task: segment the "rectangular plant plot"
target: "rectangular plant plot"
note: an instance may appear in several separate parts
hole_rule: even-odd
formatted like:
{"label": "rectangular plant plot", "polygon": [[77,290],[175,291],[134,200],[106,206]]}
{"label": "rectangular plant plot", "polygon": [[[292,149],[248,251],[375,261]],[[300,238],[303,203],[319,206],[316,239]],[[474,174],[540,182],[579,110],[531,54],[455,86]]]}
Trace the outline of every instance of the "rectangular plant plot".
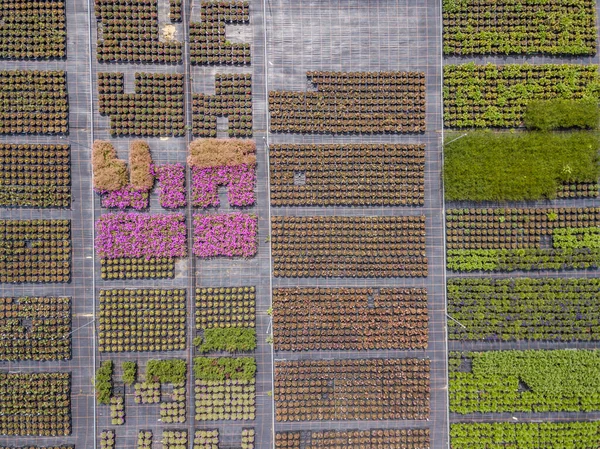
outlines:
{"label": "rectangular plant plot", "polygon": [[585,269],[600,266],[600,207],[551,209],[539,208],[524,208],[449,209],[446,214],[447,254],[447,268],[454,271],[495,271]]}
{"label": "rectangular plant plot", "polygon": [[[95,5],[95,15],[98,22],[97,58],[99,62],[133,62],[170,64],[181,62],[182,58],[182,43],[160,35],[158,16],[159,12],[158,1],[128,0],[96,0]],[[177,21],[176,17],[171,17],[171,21]]]}
{"label": "rectangular plant plot", "polygon": [[410,277],[427,276],[427,259],[425,249],[425,216],[389,217],[349,217],[333,216],[297,217],[273,216],[271,220],[272,226],[272,239],[273,275],[277,277]]}
{"label": "rectangular plant plot", "polygon": [[233,1],[225,3],[214,1],[202,1],[201,6],[202,22],[190,22],[189,32],[190,42],[190,60],[192,64],[210,65],[225,64],[234,64],[239,65],[251,63],[251,52],[249,43],[238,43],[228,41],[226,34],[226,25],[238,25],[249,24],[249,1]]}
{"label": "rectangular plant plot", "polygon": [[365,206],[372,205],[395,206],[422,206],[424,202],[424,179],[425,145],[346,144],[344,145],[273,145],[269,148],[270,154],[271,205],[276,206],[308,206],[312,205],[327,206],[335,205],[346,206]]}
{"label": "rectangular plant plot", "polygon": [[15,2],[11,0],[0,0],[0,20],[3,25],[0,30],[0,58],[13,59],[37,59],[64,58],[66,54],[66,27],[65,4],[64,0],[47,0],[43,2]]}
{"label": "rectangular plant plot", "polygon": [[566,55],[592,55],[596,53],[596,38],[595,1],[585,0],[575,3],[569,0],[554,0],[540,4],[510,0],[490,1],[464,0],[444,2],[443,13],[443,33],[444,54],[455,55],[498,54],[539,54]]}
{"label": "rectangular plant plot", "polygon": [[27,207],[69,207],[71,203],[70,170],[70,145],[38,145],[16,144],[0,144],[0,206]]}
{"label": "rectangular plant plot", "polygon": [[110,73],[98,73],[99,113],[110,117],[110,128],[111,136],[116,137],[120,136],[175,137],[183,136],[185,132],[184,103],[184,76],[180,74],[135,73],[135,93],[126,95],[124,85],[124,73]]}
{"label": "rectangular plant plot", "polygon": [[199,334],[193,342],[200,352],[219,351],[250,351],[256,349],[256,334],[255,327],[256,315],[256,302],[255,287],[218,287],[216,288],[196,288],[195,317],[196,330]]}
{"label": "rectangular plant plot", "polygon": [[0,297],[0,360],[10,361],[25,360],[47,361],[52,360],[67,360],[71,358],[71,299],[64,297],[21,297],[17,298],[5,297]]}
{"label": "rectangular plant plot", "polygon": [[207,137],[217,137],[217,117],[226,117],[228,121],[228,137],[252,137],[252,74],[215,74],[215,95],[193,94],[193,105],[192,109],[193,131],[194,136]]}
{"label": "rectangular plant plot", "polygon": [[460,353],[454,352],[449,354],[449,395],[450,411],[458,414],[497,412],[588,412],[600,410],[600,350],[530,350],[528,351],[497,351]]}
{"label": "rectangular plant plot", "polygon": [[419,359],[364,359],[362,360],[308,360],[275,362],[275,417],[278,422],[288,422],[322,420],[373,420],[428,419],[430,411],[430,367],[429,360]]}
{"label": "rectangular plant plot", "polygon": [[69,282],[71,269],[71,245],[70,220],[37,220],[0,220],[0,273],[0,283],[51,282]]}
{"label": "rectangular plant plot", "polygon": [[427,293],[425,289],[401,289],[397,288],[367,289],[325,288],[281,288],[273,290],[273,337],[275,350],[287,351],[308,350],[363,350],[417,348],[426,348],[428,339],[428,320]]}
{"label": "rectangular plant plot", "polygon": [[71,434],[71,430],[70,373],[60,372],[48,372],[46,373],[0,373],[0,435],[27,436],[65,436]]}
{"label": "rectangular plant plot", "polygon": [[498,341],[522,340],[575,341],[600,341],[600,279],[532,279],[450,278],[447,283],[448,314],[455,320],[448,320],[448,338],[455,340],[475,340]]}
{"label": "rectangular plant plot", "polygon": [[327,430],[316,432],[310,432],[310,437],[305,439],[300,432],[276,432],[275,437],[275,449],[333,449],[342,447],[349,449],[382,448],[426,449],[430,447],[429,429],[375,429],[371,430],[351,430],[347,431],[337,430]]}
{"label": "rectangular plant plot", "polygon": [[185,219],[183,213],[165,214],[112,213],[101,216],[96,222],[95,249],[102,262],[101,273],[102,279],[168,278],[174,276],[174,260],[178,257],[186,257],[187,251]]}
{"label": "rectangular plant plot", "polygon": [[0,94],[0,134],[66,134],[68,130],[68,116],[69,110],[66,78],[66,72],[62,71],[0,71],[0,85],[4,86]]}
{"label": "rectangular plant plot", "polygon": [[600,439],[600,422],[552,422],[520,423],[506,422],[484,423],[459,423],[451,424],[450,429],[451,448],[456,449],[472,449],[476,447],[484,447],[488,449],[504,449],[508,447],[516,449],[524,449],[533,447],[546,448],[595,449]]}
{"label": "rectangular plant plot", "polygon": [[452,128],[520,127],[522,123],[526,104],[531,100],[548,100],[556,98],[575,99],[586,97],[598,98],[598,91],[600,87],[600,78],[597,66],[593,65],[547,64],[542,65],[512,64],[497,66],[492,64],[480,65],[470,63],[458,65],[444,65],[444,127]]}
{"label": "rectangular plant plot", "polygon": [[250,357],[240,358],[229,358],[225,357],[217,358],[198,357],[194,359],[195,397],[195,421],[237,420],[254,420],[256,412],[256,389],[255,385],[256,365],[255,359]]}
{"label": "rectangular plant plot", "polygon": [[[213,430],[195,430],[193,449],[219,449],[221,445],[219,432],[218,428]],[[254,449],[255,445],[255,430],[252,428],[243,428],[241,432],[241,445],[234,444],[233,448],[248,449]],[[222,447],[232,447],[231,444],[224,443]]]}
{"label": "rectangular plant plot", "polygon": [[269,106],[271,131],[287,133],[324,133],[331,134],[354,133],[371,134],[394,133],[419,133],[425,131],[425,76],[423,72],[308,72],[306,78],[316,86],[316,91],[301,92],[283,91],[273,91],[269,93]]}
{"label": "rectangular plant plot", "polygon": [[98,332],[99,352],[148,351],[165,351],[184,350],[186,341],[186,300],[185,289],[136,289],[125,290],[100,290],[100,307]]}

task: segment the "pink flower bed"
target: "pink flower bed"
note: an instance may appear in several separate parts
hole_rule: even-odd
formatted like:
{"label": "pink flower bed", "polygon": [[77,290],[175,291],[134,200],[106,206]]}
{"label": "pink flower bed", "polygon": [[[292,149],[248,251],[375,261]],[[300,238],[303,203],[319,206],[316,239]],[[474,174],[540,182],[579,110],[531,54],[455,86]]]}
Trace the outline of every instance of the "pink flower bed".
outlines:
{"label": "pink flower bed", "polygon": [[158,173],[157,174],[160,187],[160,197],[159,195],[160,205],[164,208],[174,209],[186,206],[185,188],[185,166],[179,163],[174,164],[166,164],[158,167]]}
{"label": "pink flower bed", "polygon": [[193,250],[195,255],[204,258],[219,256],[234,257],[250,257],[255,255],[257,251],[257,218],[251,215],[239,213],[231,214],[209,215],[194,215],[194,241]]}
{"label": "pink flower bed", "polygon": [[136,190],[132,185],[128,185],[116,191],[97,191],[95,192],[101,195],[101,205],[105,208],[117,208],[121,209],[132,208],[138,210],[140,210],[148,207],[149,203],[149,191],[145,190]]}
{"label": "pink flower bed", "polygon": [[192,167],[192,205],[204,208],[219,206],[218,189],[219,186],[227,186],[228,190],[228,200],[230,205],[240,207],[253,205],[255,201],[254,186],[255,188],[255,167],[243,164],[241,165],[201,168]]}
{"label": "pink flower bed", "polygon": [[187,256],[185,219],[183,213],[173,214],[161,214],[155,215],[119,212],[102,215],[96,222],[95,227],[96,231],[95,246],[97,252],[100,257],[110,259],[125,257],[139,258],[166,257],[170,258]]}

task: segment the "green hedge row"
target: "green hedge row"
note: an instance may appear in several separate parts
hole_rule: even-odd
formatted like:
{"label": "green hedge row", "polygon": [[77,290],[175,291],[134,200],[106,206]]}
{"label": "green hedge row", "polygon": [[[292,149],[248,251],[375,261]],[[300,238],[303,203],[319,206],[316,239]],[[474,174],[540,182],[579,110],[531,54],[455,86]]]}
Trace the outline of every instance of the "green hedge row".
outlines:
{"label": "green hedge row", "polygon": [[597,129],[600,119],[600,109],[598,106],[598,100],[593,98],[576,100],[566,99],[540,100],[536,100],[530,101],[527,105],[524,116],[524,124],[529,129],[546,131],[553,130],[574,128],[589,129]]}
{"label": "green hedge row", "polygon": [[600,139],[596,132],[549,133],[543,132],[502,132],[479,131],[469,133],[465,136],[449,136],[449,142],[444,148],[444,177],[445,197],[447,201],[462,200],[485,201],[510,200],[515,201],[555,198],[561,185],[569,183],[596,183],[600,175],[600,161],[598,154]]}

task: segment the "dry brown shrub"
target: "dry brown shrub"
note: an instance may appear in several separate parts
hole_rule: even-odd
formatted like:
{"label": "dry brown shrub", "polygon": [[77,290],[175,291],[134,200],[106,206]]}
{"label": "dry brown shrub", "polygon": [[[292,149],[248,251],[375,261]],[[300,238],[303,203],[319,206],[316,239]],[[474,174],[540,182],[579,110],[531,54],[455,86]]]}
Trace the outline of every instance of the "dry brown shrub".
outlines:
{"label": "dry brown shrub", "polygon": [[245,164],[251,166],[256,165],[256,146],[255,142],[251,140],[233,139],[224,139],[207,138],[193,140],[189,146],[188,164],[193,167],[201,168],[238,165]]}
{"label": "dry brown shrub", "polygon": [[126,162],[117,158],[116,150],[110,142],[98,140],[93,143],[92,154],[93,182],[95,189],[100,190],[115,191],[125,186],[128,181],[128,172]]}
{"label": "dry brown shrub", "polygon": [[150,149],[147,143],[140,140],[136,140],[131,143],[129,156],[130,176],[129,182],[136,190],[148,190],[152,188],[154,182],[154,178],[151,172],[152,159],[150,153]]}

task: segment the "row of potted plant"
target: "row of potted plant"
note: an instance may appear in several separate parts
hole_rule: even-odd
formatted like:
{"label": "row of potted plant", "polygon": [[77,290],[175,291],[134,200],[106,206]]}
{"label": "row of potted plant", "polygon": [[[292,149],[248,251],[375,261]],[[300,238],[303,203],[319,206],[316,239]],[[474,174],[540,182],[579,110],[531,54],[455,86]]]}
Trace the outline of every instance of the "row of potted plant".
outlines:
{"label": "row of potted plant", "polygon": [[286,216],[273,216],[271,220],[271,249],[273,260],[274,277],[324,276],[341,277],[382,277],[427,276],[427,257],[425,251],[425,216],[387,217],[353,217],[331,216],[300,217]]}
{"label": "row of potted plant", "polygon": [[69,110],[66,79],[66,71],[17,71],[0,71],[0,82],[4,87],[0,95],[0,99],[5,105],[0,116],[0,134],[26,133],[31,134],[64,134],[68,132],[68,114]]}
{"label": "row of potted plant", "polygon": [[163,350],[184,350],[186,341],[185,326],[186,305],[185,290],[144,290],[140,295],[138,290],[101,290],[99,299],[100,309],[98,328],[99,352]]}
{"label": "row of potted plant", "polygon": [[13,59],[39,59],[62,58],[66,57],[66,25],[65,2],[61,0],[48,0],[43,2],[3,2],[0,16],[4,25],[0,31],[0,58]]}
{"label": "row of potted plant", "polygon": [[[277,422],[335,420],[373,420],[428,419],[430,412],[430,362],[425,359],[356,359],[352,360],[310,360],[276,361],[274,366],[275,374],[274,390],[275,418]],[[343,406],[339,403],[343,397]]]}
{"label": "row of potted plant", "polygon": [[185,134],[183,74],[169,74],[135,73],[135,93],[127,95],[124,91],[124,73],[98,73],[99,105],[99,113],[110,117],[111,134],[114,136],[125,135],[156,136],[181,136]]}
{"label": "row of potted plant", "polygon": [[189,32],[190,36],[190,58],[192,64],[212,65],[217,64],[251,64],[250,43],[233,43],[227,40],[225,25],[230,24],[240,25],[249,23],[249,1],[234,1],[225,3],[214,1],[203,1],[201,5],[202,22],[190,22]]}
{"label": "row of potted plant", "polygon": [[[576,4],[554,0],[545,3],[543,9],[537,5],[506,2],[495,4],[483,4],[478,0],[471,0],[460,2],[447,2],[443,9],[443,44],[444,54],[455,55],[500,54],[534,54],[571,55],[592,55],[596,53],[596,37],[595,6],[592,1],[585,0]],[[562,24],[568,21],[569,25],[567,30]]]}
{"label": "row of potted plant", "polygon": [[1,372],[0,377],[0,394],[3,399],[0,403],[0,434],[12,436],[65,436],[71,434],[71,385],[70,372],[43,372],[17,373]]}
{"label": "row of potted plant", "polygon": [[597,66],[570,64],[543,64],[539,65],[521,64],[493,65],[493,64],[479,65],[469,63],[457,65],[444,65],[444,126],[449,128],[518,127],[522,125],[527,103],[532,100],[597,98],[597,87],[600,82],[600,74]]}
{"label": "row of potted plant", "polygon": [[[25,360],[43,361],[54,360],[67,360],[71,358],[71,303],[70,298],[62,297],[23,297],[15,298],[0,298],[0,360],[10,361]],[[23,320],[31,320],[31,328],[23,326]]]}
{"label": "row of potted plant", "polygon": [[222,328],[251,328],[255,327],[256,311],[256,296],[255,287],[222,287],[220,288],[197,288],[195,298],[195,321],[197,329]]}
{"label": "row of potted plant", "polygon": [[193,251],[195,255],[201,258],[222,257],[253,257],[257,251],[257,216],[237,212],[232,214],[194,215],[194,236]]}
{"label": "row of potted plant", "polygon": [[273,341],[274,349],[283,351],[314,350],[366,350],[389,349],[422,349],[428,346],[428,320],[427,293],[425,289],[381,289],[377,291],[373,289],[319,288],[279,288],[273,290]]}
{"label": "row of potted plant", "polygon": [[593,341],[600,340],[599,314],[600,292],[600,280],[592,278],[570,279],[551,278],[537,279],[524,278],[510,279],[470,278],[452,278],[447,281],[447,305],[448,313],[453,319],[448,321],[448,339],[498,341],[525,340],[570,341]]}
{"label": "row of potted plant", "polygon": [[381,72],[377,73],[329,72],[307,72],[308,81],[316,85],[316,91],[312,92],[273,91],[269,93],[269,106],[271,131],[290,133],[416,133],[425,131],[425,73],[411,72]]}
{"label": "row of potted plant", "polygon": [[[360,449],[366,447],[376,447],[387,448],[400,447],[408,449],[420,449],[430,447],[430,430],[426,428],[424,429],[388,429],[366,430],[336,430],[314,431],[310,433],[311,446],[326,449],[333,449],[337,447],[342,447],[350,449]],[[301,449],[301,432],[277,432],[275,435],[275,449]]]}
{"label": "row of potted plant", "polygon": [[[219,434],[218,428],[213,430],[196,430],[194,436],[193,449],[219,449],[220,445]],[[241,435],[241,449],[254,449],[255,435],[254,429],[248,428],[243,428]]]}
{"label": "row of potted plant", "polygon": [[0,220],[0,233],[1,239],[4,243],[4,258],[0,262],[0,282],[20,283],[27,282],[70,282],[71,250],[70,220]]}
{"label": "row of potted plant", "polygon": [[293,145],[270,145],[269,150],[270,178],[271,186],[271,205],[278,206],[344,205],[349,206],[371,205],[402,206],[415,206],[424,204],[424,191],[425,145],[355,144]]}
{"label": "row of potted plant", "polygon": [[230,137],[252,137],[252,97],[251,74],[215,74],[215,95],[194,94],[192,106],[193,134],[202,137],[216,137],[217,127],[217,117],[228,117],[228,132]]}
{"label": "row of potted plant", "polygon": [[101,259],[101,275],[102,279],[135,279],[174,278],[175,263],[174,258],[169,257],[153,258],[147,259],[146,257],[134,258],[126,257],[128,258]]}
{"label": "row of potted plant", "polygon": [[95,0],[95,15],[98,23],[97,58],[99,62],[119,62],[166,63],[176,64],[182,62],[182,43],[169,39],[161,42],[158,18],[158,2],[145,0],[132,3],[125,0]]}

